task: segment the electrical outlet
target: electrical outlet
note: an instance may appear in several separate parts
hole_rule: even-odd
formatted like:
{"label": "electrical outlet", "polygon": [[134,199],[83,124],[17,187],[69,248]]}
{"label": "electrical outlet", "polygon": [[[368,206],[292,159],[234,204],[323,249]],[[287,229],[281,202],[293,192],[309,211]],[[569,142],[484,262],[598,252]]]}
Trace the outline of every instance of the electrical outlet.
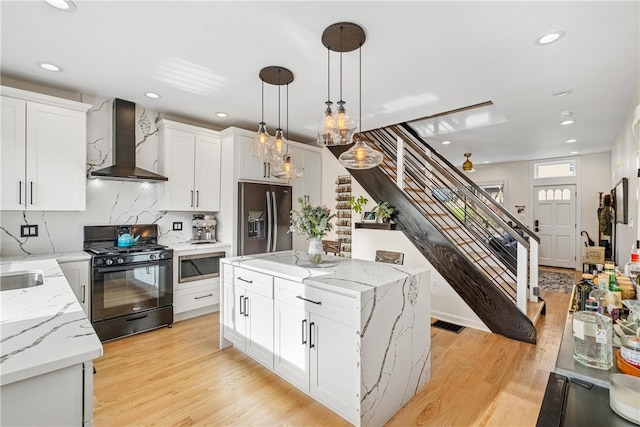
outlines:
{"label": "electrical outlet", "polygon": [[183,223],[181,222],[173,222],[173,231],[182,231],[183,228],[182,227]]}
{"label": "electrical outlet", "polygon": [[38,235],[38,225],[30,225],[26,224],[28,225],[21,225],[20,228],[20,236],[23,237],[37,237]]}

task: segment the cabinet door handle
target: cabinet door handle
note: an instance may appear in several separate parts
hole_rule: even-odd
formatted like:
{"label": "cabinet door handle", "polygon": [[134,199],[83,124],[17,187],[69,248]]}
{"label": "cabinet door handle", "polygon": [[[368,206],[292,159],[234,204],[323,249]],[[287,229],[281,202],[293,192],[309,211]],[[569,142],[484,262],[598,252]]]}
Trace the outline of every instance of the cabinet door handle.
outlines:
{"label": "cabinet door handle", "polygon": [[309,302],[310,302],[317,305],[321,305],[323,303],[320,301],[314,301],[303,297],[299,295],[297,295],[296,298]]}
{"label": "cabinet door handle", "polygon": [[244,299],[245,308],[244,311],[244,315],[245,317],[249,317],[247,302],[249,299],[250,298],[246,297]]}
{"label": "cabinet door handle", "polygon": [[191,190],[191,200],[190,207],[194,207],[194,192],[195,191]]}
{"label": "cabinet door handle", "polygon": [[303,344],[303,345],[307,343],[306,334],[306,326],[307,320],[305,319],[303,319],[301,323],[302,323],[302,331],[301,333],[302,337],[301,344]]}
{"label": "cabinet door handle", "polygon": [[30,204],[33,205],[33,181],[30,181]]}
{"label": "cabinet door handle", "polygon": [[238,280],[248,283],[253,283],[253,281],[251,280],[245,279],[241,277],[238,277]]}
{"label": "cabinet door handle", "polygon": [[315,324],[314,322],[311,322],[309,326],[309,348],[315,348],[315,344],[313,342],[313,332]]}
{"label": "cabinet door handle", "polygon": [[23,181],[19,180],[19,203],[21,206],[22,202],[22,182]]}
{"label": "cabinet door handle", "polygon": [[270,163],[267,163],[267,169],[268,167],[267,172],[268,170],[267,174],[267,177],[270,177]]}
{"label": "cabinet door handle", "polygon": [[86,285],[82,285],[81,288],[81,303],[83,303],[84,304],[86,300]]}
{"label": "cabinet door handle", "polygon": [[206,295],[195,297],[193,298],[197,300],[201,299],[211,297],[214,295],[212,294],[208,294]]}
{"label": "cabinet door handle", "polygon": [[199,207],[199,190],[197,190],[196,193],[196,207]]}
{"label": "cabinet door handle", "polygon": [[126,322],[137,321],[135,320],[140,320],[144,319],[148,317],[148,315],[142,315],[144,316],[139,316],[130,318],[126,320]]}
{"label": "cabinet door handle", "polygon": [[243,302],[244,298],[245,297],[241,295],[239,298],[239,313],[240,315],[244,315]]}

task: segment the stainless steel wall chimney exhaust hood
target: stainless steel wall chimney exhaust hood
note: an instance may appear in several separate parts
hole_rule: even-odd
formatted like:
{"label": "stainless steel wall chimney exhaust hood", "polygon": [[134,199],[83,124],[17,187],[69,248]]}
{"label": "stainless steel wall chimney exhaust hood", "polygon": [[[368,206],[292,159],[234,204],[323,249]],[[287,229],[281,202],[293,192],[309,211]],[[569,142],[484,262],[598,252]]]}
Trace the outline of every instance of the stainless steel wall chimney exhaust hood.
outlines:
{"label": "stainless steel wall chimney exhaust hood", "polygon": [[112,152],[113,162],[112,166],[91,172],[90,178],[95,178],[113,180],[142,181],[167,181],[168,178],[147,170],[136,167],[135,113],[135,103],[115,98],[113,104],[113,148]]}

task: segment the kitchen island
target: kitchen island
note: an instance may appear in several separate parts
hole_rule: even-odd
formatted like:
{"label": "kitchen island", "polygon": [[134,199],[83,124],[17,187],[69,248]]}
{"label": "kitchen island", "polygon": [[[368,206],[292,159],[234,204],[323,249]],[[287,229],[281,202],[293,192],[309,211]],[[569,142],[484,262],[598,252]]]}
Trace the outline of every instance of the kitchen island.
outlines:
{"label": "kitchen island", "polygon": [[222,259],[221,347],[232,345],[355,425],[382,425],[413,397],[430,378],[430,318],[429,271],[425,269],[346,258],[326,256],[321,265],[311,265],[305,253],[291,251]]}
{"label": "kitchen island", "polygon": [[0,425],[91,425],[92,420],[93,382],[93,370],[92,359],[102,356],[102,345],[63,274],[55,258],[45,259],[40,258],[33,260],[1,260],[0,273],[34,270],[42,271],[45,283],[33,287],[0,292],[0,380],[2,399]]}

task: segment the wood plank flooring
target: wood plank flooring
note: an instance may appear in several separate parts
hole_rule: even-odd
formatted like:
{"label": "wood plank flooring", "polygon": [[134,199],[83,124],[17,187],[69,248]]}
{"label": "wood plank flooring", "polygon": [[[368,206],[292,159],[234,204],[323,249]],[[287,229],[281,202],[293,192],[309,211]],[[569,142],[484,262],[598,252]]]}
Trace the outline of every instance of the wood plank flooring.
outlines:
{"label": "wood plank flooring", "polygon": [[[164,328],[104,344],[104,356],[94,362],[97,372],[94,376],[94,423],[95,427],[112,426],[178,426],[201,425],[221,426],[278,425],[307,426],[340,426],[349,424],[341,418],[260,365],[233,348],[220,351],[218,347],[218,314],[214,313],[177,323],[171,329]],[[388,426],[535,426],[548,375],[554,366],[567,312],[569,295],[542,291],[542,296],[547,303],[547,313],[537,324],[538,342],[536,346],[515,341],[493,334],[466,328],[459,335],[432,327],[432,377],[422,390],[388,422]]]}

